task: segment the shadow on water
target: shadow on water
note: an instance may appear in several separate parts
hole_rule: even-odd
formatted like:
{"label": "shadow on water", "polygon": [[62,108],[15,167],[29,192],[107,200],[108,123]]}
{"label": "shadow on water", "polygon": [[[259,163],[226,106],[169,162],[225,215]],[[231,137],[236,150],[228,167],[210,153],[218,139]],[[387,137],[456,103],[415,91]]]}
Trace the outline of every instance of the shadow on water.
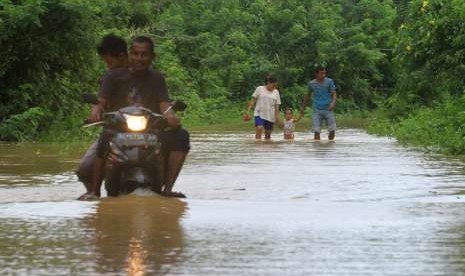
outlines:
{"label": "shadow on water", "polygon": [[168,273],[172,264],[182,261],[180,255],[184,249],[183,233],[180,221],[186,211],[186,203],[177,199],[167,199],[154,196],[127,196],[118,198],[108,198],[98,202],[95,214],[83,218],[83,222],[89,229],[94,229],[96,265],[96,273],[119,273],[126,270],[127,275],[148,275]]}

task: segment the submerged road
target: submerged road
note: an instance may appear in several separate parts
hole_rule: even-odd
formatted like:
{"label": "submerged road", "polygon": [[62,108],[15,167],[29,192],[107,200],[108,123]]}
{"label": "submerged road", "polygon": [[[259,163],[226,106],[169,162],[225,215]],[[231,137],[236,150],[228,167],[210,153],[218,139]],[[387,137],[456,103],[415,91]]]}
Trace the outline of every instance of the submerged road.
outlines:
{"label": "submerged road", "polygon": [[298,132],[294,142],[283,142],[279,133],[272,142],[256,142],[250,132],[192,133],[192,152],[175,188],[187,194],[187,199],[168,199],[140,190],[133,195],[117,198],[106,198],[96,202],[80,202],[74,199],[84,191],[74,174],[74,170],[86,146],[55,144],[26,144],[14,145],[0,144],[0,275],[281,275],[465,275],[465,173],[463,161],[444,158],[401,146],[391,139],[368,135],[364,130],[344,129],[339,131],[335,142],[312,142],[310,134]]}

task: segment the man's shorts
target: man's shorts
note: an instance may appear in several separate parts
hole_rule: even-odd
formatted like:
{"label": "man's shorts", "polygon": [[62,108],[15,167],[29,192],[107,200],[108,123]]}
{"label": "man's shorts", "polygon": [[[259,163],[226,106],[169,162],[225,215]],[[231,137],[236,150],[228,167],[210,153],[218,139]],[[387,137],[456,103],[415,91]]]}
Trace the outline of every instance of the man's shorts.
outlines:
{"label": "man's shorts", "polygon": [[162,152],[165,156],[171,152],[176,151],[188,152],[190,149],[190,136],[188,132],[182,128],[177,129],[165,131],[160,132],[160,139],[162,143]]}
{"label": "man's shorts", "polygon": [[269,121],[265,120],[258,116],[255,116],[255,126],[263,126],[265,130],[273,130],[273,127],[274,123]]}
{"label": "man's shorts", "polygon": [[336,123],[335,116],[333,111],[315,109],[313,112],[312,117],[312,131],[315,132],[320,133],[323,122],[325,120],[328,126],[328,130],[331,131],[336,130]]}

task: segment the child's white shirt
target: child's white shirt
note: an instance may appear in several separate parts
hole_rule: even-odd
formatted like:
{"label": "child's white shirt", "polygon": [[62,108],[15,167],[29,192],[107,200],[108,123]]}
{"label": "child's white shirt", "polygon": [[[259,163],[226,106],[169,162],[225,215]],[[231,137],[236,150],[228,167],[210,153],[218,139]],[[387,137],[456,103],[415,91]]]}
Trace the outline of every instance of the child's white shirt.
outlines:
{"label": "child's white shirt", "polygon": [[293,134],[295,130],[295,124],[294,119],[288,119],[290,120],[285,120],[284,125],[284,134],[287,135]]}

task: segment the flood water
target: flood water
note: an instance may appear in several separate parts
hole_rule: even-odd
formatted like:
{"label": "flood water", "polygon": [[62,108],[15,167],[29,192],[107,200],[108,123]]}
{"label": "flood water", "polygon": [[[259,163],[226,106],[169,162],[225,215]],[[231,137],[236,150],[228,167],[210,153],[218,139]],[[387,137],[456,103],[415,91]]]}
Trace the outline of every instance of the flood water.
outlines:
{"label": "flood water", "polygon": [[274,142],[255,142],[253,132],[192,133],[192,152],[175,188],[187,195],[187,199],[168,199],[143,191],[121,198],[105,198],[96,202],[81,202],[74,199],[84,191],[73,172],[87,145],[40,144],[0,145],[0,275],[465,275],[465,171],[463,162],[427,154],[398,145],[394,140],[368,135],[363,130],[345,129],[338,132],[336,142],[313,142],[309,133],[297,133],[295,142],[283,142],[280,134],[274,134]]}

